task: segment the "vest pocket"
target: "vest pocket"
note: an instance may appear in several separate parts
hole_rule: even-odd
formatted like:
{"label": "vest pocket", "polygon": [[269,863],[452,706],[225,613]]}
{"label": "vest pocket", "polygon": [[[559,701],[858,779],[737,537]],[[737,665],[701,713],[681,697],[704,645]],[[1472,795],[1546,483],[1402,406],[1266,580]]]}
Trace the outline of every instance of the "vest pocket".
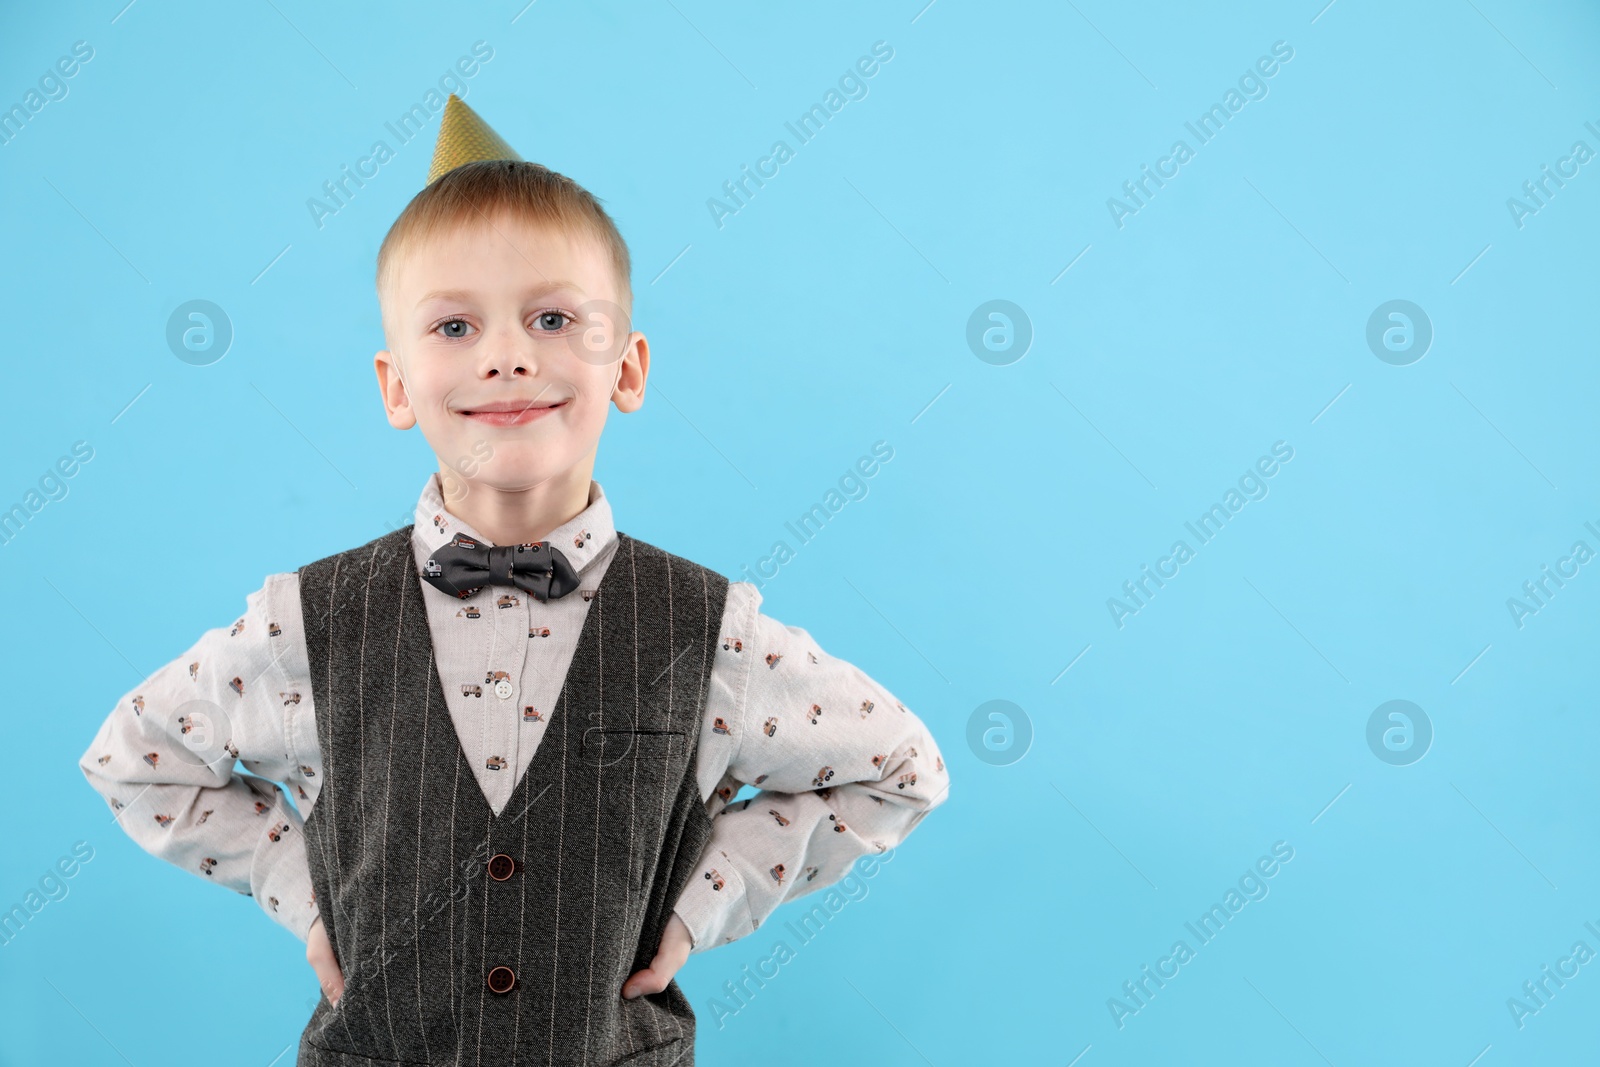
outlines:
{"label": "vest pocket", "polygon": [[690,737],[682,731],[658,730],[611,729],[591,727],[585,731],[582,740],[582,755],[585,760],[595,765],[603,767],[630,757],[655,760],[686,756]]}
{"label": "vest pocket", "polygon": [[634,896],[644,891],[663,861],[671,860],[662,854],[671,810],[690,760],[692,739],[685,731],[603,727],[586,728],[580,739],[578,761],[595,778],[601,802],[598,816],[613,859],[617,887]]}

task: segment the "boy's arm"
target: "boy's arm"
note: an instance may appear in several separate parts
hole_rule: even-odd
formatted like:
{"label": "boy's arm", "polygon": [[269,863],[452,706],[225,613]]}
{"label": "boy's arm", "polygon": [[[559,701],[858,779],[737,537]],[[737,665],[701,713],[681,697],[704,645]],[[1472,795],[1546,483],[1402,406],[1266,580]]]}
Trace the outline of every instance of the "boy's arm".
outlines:
{"label": "boy's arm", "polygon": [[[730,582],[723,634],[741,643],[743,650],[717,648],[717,657],[738,659],[736,670],[721,662],[714,671],[699,751],[701,783],[714,783],[707,809],[714,811],[712,836],[699,868],[673,909],[690,930],[695,954],[750,934],[780,904],[835,883],[861,855],[894,849],[948,793],[948,773],[936,742],[921,720],[858,668],[823,651],[805,629],[785,625],[758,611],[762,596],[750,582]],[[742,782],[762,787],[758,795],[732,805],[726,803]],[[719,717],[729,732],[715,729]]]}
{"label": "boy's arm", "polygon": [[[245,614],[234,624],[209,630],[183,655],[157,670],[145,683],[126,694],[109,715],[78,764],[92,787],[106,799],[117,823],[145,850],[206,880],[254,897],[267,914],[304,942],[318,910],[313,898],[300,815],[274,782],[295,782],[313,802],[321,780],[304,776],[301,767],[319,762],[314,752],[305,760],[294,750],[292,722],[311,715],[311,698],[296,573],[270,575],[261,589],[248,596]],[[234,772],[235,760],[259,777]]]}

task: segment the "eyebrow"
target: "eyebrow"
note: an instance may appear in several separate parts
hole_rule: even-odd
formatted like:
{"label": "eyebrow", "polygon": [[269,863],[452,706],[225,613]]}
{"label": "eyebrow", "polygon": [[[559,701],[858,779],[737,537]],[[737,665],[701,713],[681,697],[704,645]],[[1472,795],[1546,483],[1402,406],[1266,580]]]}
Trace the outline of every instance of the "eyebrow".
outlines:
{"label": "eyebrow", "polygon": [[[535,298],[551,292],[564,289],[574,291],[581,294],[585,292],[581,286],[569,281],[556,280],[534,287],[527,292],[528,297]],[[452,289],[450,290],[438,290],[427,293],[417,301],[419,306],[433,300],[470,300],[475,294],[466,290]]]}

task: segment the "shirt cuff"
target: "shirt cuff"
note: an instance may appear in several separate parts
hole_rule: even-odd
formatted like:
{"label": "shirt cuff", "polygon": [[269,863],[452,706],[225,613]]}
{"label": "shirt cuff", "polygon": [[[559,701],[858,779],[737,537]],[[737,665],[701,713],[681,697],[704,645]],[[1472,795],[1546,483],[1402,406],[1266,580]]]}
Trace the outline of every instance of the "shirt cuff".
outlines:
{"label": "shirt cuff", "polygon": [[703,860],[674,906],[674,912],[688,927],[692,940],[691,954],[697,954],[737,939],[757,928],[751,915],[742,878],[731,862],[713,863],[712,856],[722,858],[725,854],[714,848]]}
{"label": "shirt cuff", "polygon": [[298,826],[281,843],[287,846],[276,862],[258,882],[252,880],[252,895],[266,913],[303,943],[307,941],[310,927],[321,912],[315,900],[303,837]]}

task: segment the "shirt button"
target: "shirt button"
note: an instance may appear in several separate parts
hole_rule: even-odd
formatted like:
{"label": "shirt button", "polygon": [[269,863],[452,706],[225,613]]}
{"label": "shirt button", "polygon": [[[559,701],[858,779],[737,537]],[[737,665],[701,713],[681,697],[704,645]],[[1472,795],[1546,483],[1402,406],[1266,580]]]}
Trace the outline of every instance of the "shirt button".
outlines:
{"label": "shirt button", "polygon": [[494,691],[497,696],[502,699],[509,699],[513,694],[513,687],[509,681],[505,679],[499,679],[494,686]]}
{"label": "shirt button", "polygon": [[488,863],[488,872],[490,877],[498,881],[505,881],[514,873],[516,866],[514,859],[506,853],[500,853],[491,857]]}
{"label": "shirt button", "polygon": [[515,986],[515,974],[511,968],[502,965],[495,967],[487,973],[487,984],[489,989],[498,994],[503,994],[510,991]]}

